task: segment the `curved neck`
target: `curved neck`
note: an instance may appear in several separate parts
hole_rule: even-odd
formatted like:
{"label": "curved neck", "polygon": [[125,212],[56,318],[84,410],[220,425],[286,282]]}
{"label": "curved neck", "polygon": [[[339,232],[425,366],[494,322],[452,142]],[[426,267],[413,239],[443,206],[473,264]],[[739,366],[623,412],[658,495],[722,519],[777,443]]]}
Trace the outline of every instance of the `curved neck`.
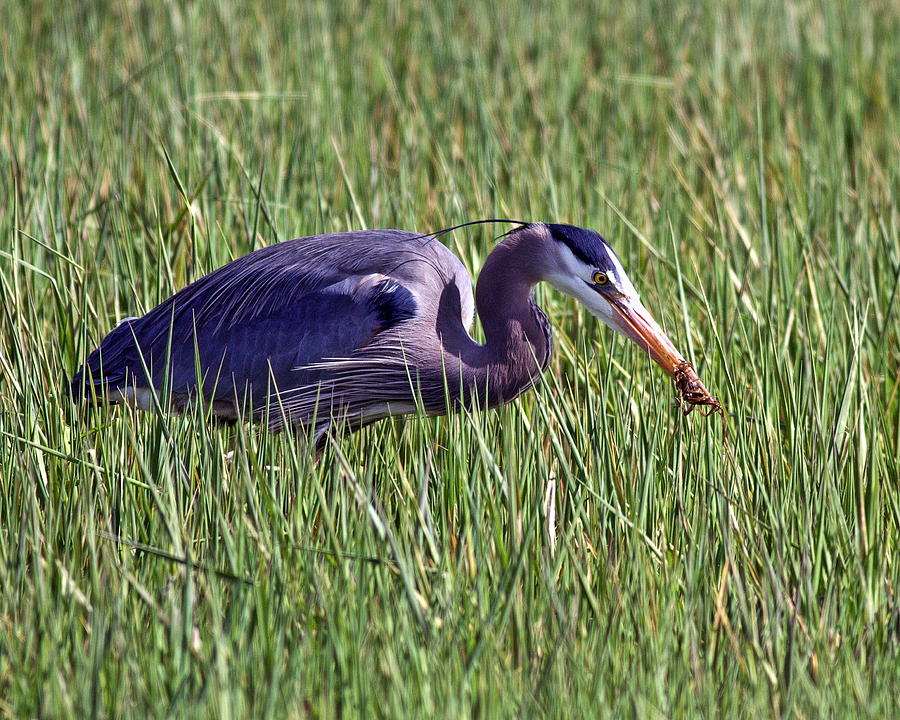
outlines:
{"label": "curved neck", "polygon": [[529,233],[521,232],[508,237],[490,253],[478,279],[475,296],[476,309],[485,333],[484,357],[481,366],[488,389],[488,400],[491,405],[507,402],[532,385],[548,364],[551,348],[550,326],[546,317],[532,299],[533,287],[539,280],[536,269],[541,266],[541,245],[530,241]]}

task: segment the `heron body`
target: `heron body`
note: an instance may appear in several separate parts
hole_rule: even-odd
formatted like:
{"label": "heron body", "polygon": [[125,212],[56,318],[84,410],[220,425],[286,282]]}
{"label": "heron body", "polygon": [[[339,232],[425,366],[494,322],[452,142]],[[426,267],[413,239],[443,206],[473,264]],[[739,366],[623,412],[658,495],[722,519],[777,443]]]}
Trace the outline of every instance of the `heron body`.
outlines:
{"label": "heron body", "polygon": [[[533,300],[533,286],[545,280],[581,301],[611,326],[636,341],[671,375],[683,360],[641,304],[615,253],[597,233],[572,226],[534,223],[513,230],[489,253],[473,296],[471,279],[459,259],[435,237],[397,230],[358,231],[299,238],[257,250],[226,265],[179,291],[142,317],[125,319],[104,338],[70,383],[73,398],[131,403],[148,410],[155,405],[154,394],[163,394],[177,411],[201,395],[219,418],[255,417],[278,429],[287,424],[313,430],[319,439],[337,420],[354,430],[383,417],[413,412],[419,405],[428,414],[441,414],[460,405],[492,407],[508,402],[533,385],[549,362],[552,344],[549,320]],[[477,343],[470,334],[476,310],[484,332],[485,344]]]}

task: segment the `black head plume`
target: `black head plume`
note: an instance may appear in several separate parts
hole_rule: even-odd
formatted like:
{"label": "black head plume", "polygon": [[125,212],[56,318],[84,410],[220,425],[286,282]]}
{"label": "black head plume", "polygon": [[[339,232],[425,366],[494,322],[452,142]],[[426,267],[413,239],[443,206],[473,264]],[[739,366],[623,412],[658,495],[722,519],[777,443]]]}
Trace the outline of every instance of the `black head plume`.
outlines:
{"label": "black head plume", "polygon": [[602,268],[614,267],[615,265],[610,255],[612,251],[602,236],[597,232],[579,227],[565,224],[548,224],[547,226],[553,239],[566,245],[573,254],[584,263],[593,267]]}

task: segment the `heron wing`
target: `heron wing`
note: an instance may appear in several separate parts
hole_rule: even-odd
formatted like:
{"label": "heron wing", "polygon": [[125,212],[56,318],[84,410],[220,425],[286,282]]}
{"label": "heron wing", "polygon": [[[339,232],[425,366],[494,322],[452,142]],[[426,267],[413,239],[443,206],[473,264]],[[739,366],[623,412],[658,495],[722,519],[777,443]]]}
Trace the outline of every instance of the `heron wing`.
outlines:
{"label": "heron wing", "polygon": [[[260,407],[271,392],[313,385],[328,372],[321,363],[337,358],[351,358],[387,330],[416,314],[416,299],[412,291],[399,281],[379,273],[311,279],[308,274],[280,267],[262,278],[246,272],[234,272],[223,282],[209,282],[215,273],[178,293],[142,318],[126,320],[110,333],[88,359],[89,381],[98,395],[133,386],[163,388],[166,377],[173,394],[193,394],[201,382],[204,397],[245,400],[249,396],[255,407]],[[78,397],[92,394],[81,370],[72,381],[72,393]]]}

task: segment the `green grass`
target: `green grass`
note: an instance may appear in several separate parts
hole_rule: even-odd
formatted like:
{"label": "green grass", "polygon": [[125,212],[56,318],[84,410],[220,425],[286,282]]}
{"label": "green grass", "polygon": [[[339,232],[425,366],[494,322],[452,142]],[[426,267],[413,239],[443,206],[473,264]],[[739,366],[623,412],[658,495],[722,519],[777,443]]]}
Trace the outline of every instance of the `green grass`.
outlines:
{"label": "green grass", "polygon": [[[328,2],[268,7],[224,1],[47,3],[1,0],[0,53],[0,717],[721,717],[897,717],[900,713],[900,286],[897,198],[900,15],[894,2],[660,3],[525,3],[501,11],[488,2]],[[218,428],[196,416],[158,417],[116,407],[79,417],[63,393],[67,376],[120,317],[142,313],[194,278],[261,245],[317,232],[374,226],[427,230],[491,215],[571,222],[598,229],[613,243],[644,299],[731,412],[727,445],[717,420],[680,416],[670,382],[641,354],[564,297],[542,288],[538,294],[555,327],[557,351],[541,388],[495,414],[385,422],[331,446],[318,466],[303,443],[253,427]],[[490,230],[459,231],[448,241],[475,273],[492,245]]]}

